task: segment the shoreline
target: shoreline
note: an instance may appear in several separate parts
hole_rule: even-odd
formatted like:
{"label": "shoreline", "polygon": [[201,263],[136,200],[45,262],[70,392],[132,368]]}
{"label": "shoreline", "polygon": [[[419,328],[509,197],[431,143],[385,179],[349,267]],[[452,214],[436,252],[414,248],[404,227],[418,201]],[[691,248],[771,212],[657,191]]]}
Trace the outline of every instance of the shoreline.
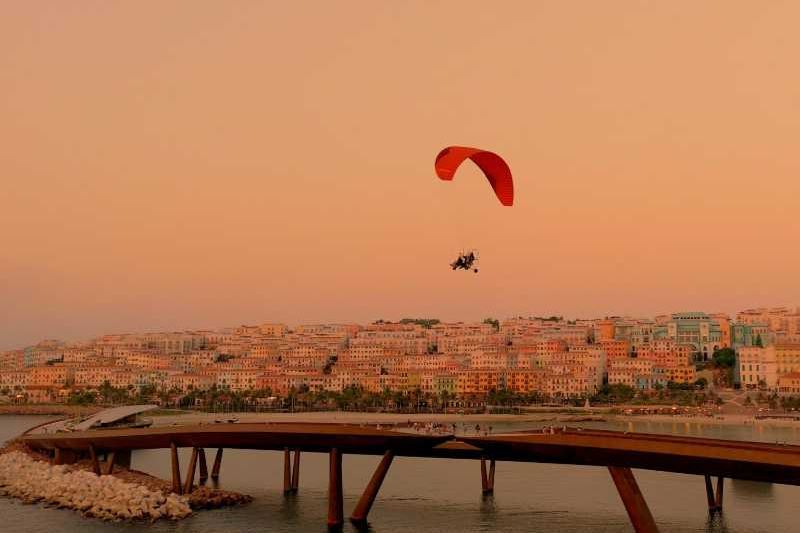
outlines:
{"label": "shoreline", "polygon": [[296,422],[371,425],[375,424],[405,426],[410,422],[471,423],[496,423],[515,422],[526,423],[549,422],[577,422],[586,421],[603,422],[607,416],[588,413],[547,412],[526,414],[458,414],[416,413],[410,414],[396,413],[346,412],[336,411],[318,411],[314,412],[282,413],[254,413],[250,412],[232,413],[216,413],[194,412],[186,414],[160,416],[154,425],[188,424],[213,424],[217,420],[223,422],[234,418],[243,423],[263,423],[267,422],[284,423]]}
{"label": "shoreline", "polygon": [[765,418],[763,419],[756,419],[754,415],[740,414],[736,414],[718,415],[722,417],[714,417],[690,415],[662,415],[658,414],[638,415],[630,415],[619,414],[608,416],[616,421],[633,422],[668,423],[683,423],[703,425],[717,425],[751,427],[784,427],[800,429],[800,420],[774,419]]}
{"label": "shoreline", "polygon": [[751,414],[729,414],[712,417],[688,414],[678,414],[674,415],[660,414],[629,415],[605,412],[593,413],[589,411],[569,413],[557,411],[517,414],[453,414],[419,413],[414,414],[321,411],[300,413],[214,413],[196,412],[174,415],[165,414],[157,418],[156,425],[189,424],[213,424],[217,420],[224,422],[235,417],[241,423],[282,422],[337,423],[367,425],[405,425],[416,422],[425,423],[430,422],[468,424],[498,423],[503,424],[571,423],[578,424],[582,422],[619,424],[636,423],[659,423],[664,424],[675,423],[712,426],[717,425],[751,427],[779,427],[800,428],[800,421],[776,419],[757,419]]}
{"label": "shoreline", "polygon": [[[625,414],[621,411],[628,406],[615,406],[611,408],[605,406],[585,408],[528,408],[517,414],[497,413],[386,413],[342,411],[272,412],[246,412],[220,413],[166,409],[152,417],[156,425],[191,423],[211,423],[236,418],[243,422],[316,422],[403,425],[409,422],[429,422],[474,424],[493,423],[511,423],[530,424],[554,422],[559,423],[601,422],[612,423],[681,423],[754,427],[779,427],[800,428],[800,420],[766,418],[756,419],[756,413],[732,413],[707,416],[690,413],[672,414]],[[54,405],[0,405],[0,416],[64,416],[71,417],[86,416],[102,411],[105,407],[95,406]]]}

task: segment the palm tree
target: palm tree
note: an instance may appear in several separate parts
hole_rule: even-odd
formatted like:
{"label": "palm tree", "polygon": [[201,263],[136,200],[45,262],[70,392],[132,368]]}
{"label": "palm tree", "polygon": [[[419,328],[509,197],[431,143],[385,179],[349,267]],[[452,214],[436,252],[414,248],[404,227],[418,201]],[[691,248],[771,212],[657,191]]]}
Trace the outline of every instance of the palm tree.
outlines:
{"label": "palm tree", "polygon": [[442,409],[446,408],[448,402],[449,402],[450,398],[450,394],[448,390],[446,389],[442,389],[439,394],[440,400],[440,404],[442,408]]}

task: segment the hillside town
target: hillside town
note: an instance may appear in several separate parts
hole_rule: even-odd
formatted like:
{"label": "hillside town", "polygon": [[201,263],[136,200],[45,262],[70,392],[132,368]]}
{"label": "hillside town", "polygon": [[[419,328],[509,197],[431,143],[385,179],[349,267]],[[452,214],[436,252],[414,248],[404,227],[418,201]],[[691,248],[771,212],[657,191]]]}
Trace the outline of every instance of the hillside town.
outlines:
{"label": "hillside town", "polygon": [[66,343],[54,340],[0,353],[0,398],[9,403],[108,403],[138,400],[169,406],[202,407],[211,392],[257,406],[284,405],[302,393],[326,400],[349,394],[369,395],[384,406],[423,401],[457,405],[509,395],[524,402],[582,400],[615,390],[650,392],[671,389],[738,388],[785,396],[800,395],[800,307],[747,309],[734,315],[689,312],[658,316],[651,319],[620,317],[568,320],[561,317],[520,317],[471,323],[443,323],[434,319],[404,319],[398,322],[377,321],[370,324],[309,324],[292,327],[279,323],[240,326],[212,331],[107,334],[87,341]]}

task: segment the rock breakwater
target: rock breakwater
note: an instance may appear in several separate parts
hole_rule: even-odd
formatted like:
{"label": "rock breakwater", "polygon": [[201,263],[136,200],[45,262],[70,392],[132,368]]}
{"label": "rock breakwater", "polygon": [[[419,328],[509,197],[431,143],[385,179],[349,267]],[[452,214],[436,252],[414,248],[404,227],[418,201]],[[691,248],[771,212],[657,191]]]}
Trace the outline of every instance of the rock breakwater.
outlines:
{"label": "rock breakwater", "polygon": [[127,482],[114,476],[99,476],[81,469],[71,469],[66,466],[56,466],[37,460],[19,451],[11,451],[0,456],[0,494],[16,497],[28,503],[40,502],[76,510],[86,515],[108,520],[123,519],[181,519],[192,513],[188,498],[151,489],[146,486]]}

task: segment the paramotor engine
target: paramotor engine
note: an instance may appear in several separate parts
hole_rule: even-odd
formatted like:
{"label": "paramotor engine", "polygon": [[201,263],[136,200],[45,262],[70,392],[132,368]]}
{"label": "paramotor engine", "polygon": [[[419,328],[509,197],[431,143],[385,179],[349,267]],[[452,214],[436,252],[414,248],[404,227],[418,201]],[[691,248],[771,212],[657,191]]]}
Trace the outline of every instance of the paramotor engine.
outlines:
{"label": "paramotor engine", "polygon": [[461,252],[456,260],[450,264],[452,270],[456,270],[460,269],[465,270],[472,270],[476,273],[478,273],[478,254],[477,250],[471,250],[467,252]]}

